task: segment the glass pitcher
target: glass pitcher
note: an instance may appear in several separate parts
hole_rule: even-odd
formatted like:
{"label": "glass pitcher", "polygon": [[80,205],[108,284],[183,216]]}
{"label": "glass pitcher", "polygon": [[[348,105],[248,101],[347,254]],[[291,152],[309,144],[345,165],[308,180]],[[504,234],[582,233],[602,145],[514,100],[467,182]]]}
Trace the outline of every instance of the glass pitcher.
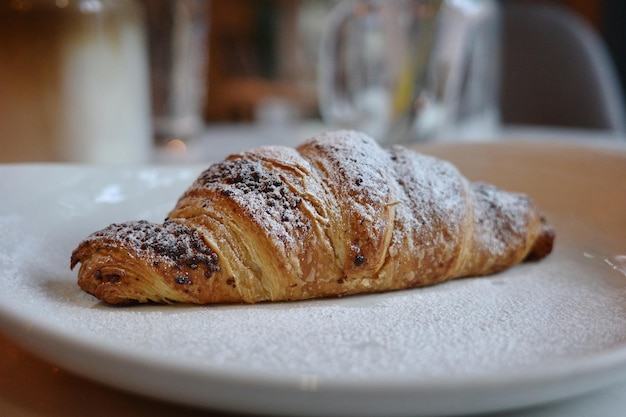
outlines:
{"label": "glass pitcher", "polygon": [[318,73],[320,111],[324,120],[333,127],[354,128],[369,134],[383,143],[394,143],[491,135],[498,126],[499,52],[499,10],[496,2],[488,0],[358,0],[341,2],[330,13],[325,34],[321,44]]}

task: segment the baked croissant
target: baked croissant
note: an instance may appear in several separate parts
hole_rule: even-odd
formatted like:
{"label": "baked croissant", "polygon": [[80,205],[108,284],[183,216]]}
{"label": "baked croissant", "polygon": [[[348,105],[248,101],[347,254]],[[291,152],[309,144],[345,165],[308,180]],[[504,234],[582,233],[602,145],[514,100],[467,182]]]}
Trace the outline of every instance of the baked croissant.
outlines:
{"label": "baked croissant", "polygon": [[152,302],[215,303],[297,300],[403,289],[433,284],[455,278],[492,274],[529,259],[540,259],[551,251],[555,233],[527,196],[503,191],[483,183],[469,183],[452,164],[397,146],[385,151],[370,137],[352,131],[340,131],[320,135],[296,148],[264,147],[232,156],[208,168],[181,197],[163,224],[135,221],[112,225],[87,237],[71,254],[71,268],[81,263],[77,281],[83,290],[108,303],[119,304]]}

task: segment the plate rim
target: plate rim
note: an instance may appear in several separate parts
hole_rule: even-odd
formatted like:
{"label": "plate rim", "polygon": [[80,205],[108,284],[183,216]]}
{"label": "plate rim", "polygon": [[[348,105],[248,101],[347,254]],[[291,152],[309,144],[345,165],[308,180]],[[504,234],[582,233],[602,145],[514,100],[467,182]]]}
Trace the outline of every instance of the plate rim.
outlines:
{"label": "plate rim", "polygon": [[[428,382],[421,380],[378,378],[374,381],[331,379],[312,380],[309,375],[289,375],[265,374],[259,371],[246,372],[241,369],[210,366],[193,367],[188,363],[163,363],[155,356],[142,357],[138,351],[116,351],[90,340],[33,323],[0,305],[0,329],[22,347],[38,356],[63,366],[70,372],[93,381],[159,400],[211,409],[220,409],[240,412],[267,413],[279,415],[326,416],[330,412],[338,416],[378,416],[381,411],[394,416],[432,416],[461,415],[500,411],[554,402],[601,389],[626,379],[626,344],[596,352],[585,358],[567,358],[545,366],[535,365],[514,373],[509,370],[501,374],[459,375],[448,378],[435,378]],[[187,380],[187,385],[203,382],[211,391],[222,385],[221,390],[208,394],[207,390],[195,391],[186,396],[168,394],[169,383],[166,389],[145,385],[146,377],[137,375],[147,372],[158,378],[181,377]],[[104,374],[99,366],[85,365],[87,361],[105,360],[111,365],[131,366],[136,376],[129,378],[128,369],[122,369]],[[233,397],[226,394],[235,387],[257,398],[250,404],[239,403],[241,391]],[[380,409],[377,405],[388,404],[391,398],[405,402],[394,410]],[[69,348],[82,359],[78,362],[59,352]],[[263,402],[264,395],[279,396],[282,400],[277,404]],[[433,405],[432,397],[446,399],[447,406]],[[481,396],[480,405],[470,402],[477,396]],[[329,398],[336,403],[331,406],[327,404]],[[554,394],[554,384],[558,384],[558,392]],[[546,388],[550,388],[551,393],[545,393]],[[586,381],[581,385],[580,377]],[[521,389],[523,399],[519,398]]]}

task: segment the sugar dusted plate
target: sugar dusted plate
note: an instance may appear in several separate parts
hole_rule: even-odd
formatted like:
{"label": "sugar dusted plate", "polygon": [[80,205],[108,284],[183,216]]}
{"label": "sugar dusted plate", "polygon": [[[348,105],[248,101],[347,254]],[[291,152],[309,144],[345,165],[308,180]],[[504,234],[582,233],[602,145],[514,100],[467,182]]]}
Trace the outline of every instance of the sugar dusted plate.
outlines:
{"label": "sugar dusted plate", "polygon": [[383,294],[301,302],[257,305],[108,307],[80,291],[75,284],[76,274],[68,269],[71,250],[86,235],[113,222],[134,219],[161,220],[203,166],[116,168],[55,165],[0,165],[0,328],[29,350],[83,376],[141,394],[196,406],[278,415],[373,415],[404,416],[469,414],[528,406],[566,398],[626,380],[626,151],[560,143],[512,142],[431,146],[422,150],[452,160],[471,179],[488,181],[507,189],[530,193],[558,229],[556,251],[541,263],[525,264],[491,277],[461,280],[427,288]]}

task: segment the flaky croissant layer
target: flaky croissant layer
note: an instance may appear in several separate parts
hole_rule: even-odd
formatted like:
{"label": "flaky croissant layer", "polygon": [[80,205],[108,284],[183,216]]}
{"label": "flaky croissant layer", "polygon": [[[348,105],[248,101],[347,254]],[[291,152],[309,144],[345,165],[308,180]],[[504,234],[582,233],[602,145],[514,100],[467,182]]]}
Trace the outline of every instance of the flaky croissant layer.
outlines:
{"label": "flaky croissant layer", "polygon": [[72,253],[71,268],[81,263],[77,281],[83,290],[110,304],[158,302],[208,303],[282,301],[404,289],[432,284],[455,278],[492,274],[529,259],[539,259],[551,252],[555,232],[527,196],[503,191],[484,183],[470,183],[449,163],[397,146],[387,150],[365,135],[351,131],[338,131],[317,136],[295,149],[283,147],[265,147],[235,155],[209,167],[180,198],[163,224],[135,221],[112,225],[87,237]]}

